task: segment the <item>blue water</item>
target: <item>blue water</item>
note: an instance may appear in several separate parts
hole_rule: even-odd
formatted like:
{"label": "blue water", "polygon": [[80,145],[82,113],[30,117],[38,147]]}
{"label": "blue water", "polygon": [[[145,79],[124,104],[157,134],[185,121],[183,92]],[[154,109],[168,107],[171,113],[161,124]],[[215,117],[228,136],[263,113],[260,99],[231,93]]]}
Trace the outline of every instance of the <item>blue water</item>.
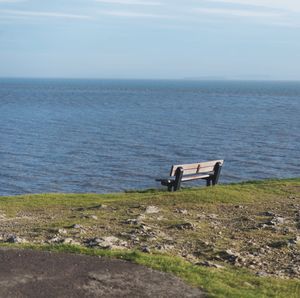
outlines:
{"label": "blue water", "polygon": [[80,193],[85,192],[107,193],[129,189],[139,189],[160,186],[153,179],[168,174],[171,165],[175,163],[186,163],[216,159],[225,159],[220,182],[225,183],[253,179],[291,177],[300,176],[300,82],[248,82],[146,81],[78,80],[2,80],[0,82],[0,195],[11,195],[29,193],[64,192]]}

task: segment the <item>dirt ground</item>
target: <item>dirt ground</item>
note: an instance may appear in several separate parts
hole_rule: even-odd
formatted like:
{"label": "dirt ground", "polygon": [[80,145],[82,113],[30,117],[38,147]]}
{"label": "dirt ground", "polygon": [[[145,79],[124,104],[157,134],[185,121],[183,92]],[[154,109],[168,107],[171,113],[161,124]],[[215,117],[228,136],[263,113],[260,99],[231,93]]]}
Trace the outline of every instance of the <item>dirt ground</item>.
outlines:
{"label": "dirt ground", "polygon": [[10,249],[0,248],[0,297],[75,297],[190,297],[205,297],[205,294],[199,289],[190,287],[177,278],[167,274],[125,261],[96,257],[70,254],[25,250]]}

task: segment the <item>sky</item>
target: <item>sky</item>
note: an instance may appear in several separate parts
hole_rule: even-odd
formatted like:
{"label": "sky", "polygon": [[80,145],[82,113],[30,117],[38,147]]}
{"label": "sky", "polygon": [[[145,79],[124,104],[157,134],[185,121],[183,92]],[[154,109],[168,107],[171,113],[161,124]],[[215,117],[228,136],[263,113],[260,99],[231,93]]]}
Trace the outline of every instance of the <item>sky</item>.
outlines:
{"label": "sky", "polygon": [[120,79],[225,79],[258,80],[300,80],[300,0],[112,0],[0,0],[0,77],[57,78],[97,78]]}

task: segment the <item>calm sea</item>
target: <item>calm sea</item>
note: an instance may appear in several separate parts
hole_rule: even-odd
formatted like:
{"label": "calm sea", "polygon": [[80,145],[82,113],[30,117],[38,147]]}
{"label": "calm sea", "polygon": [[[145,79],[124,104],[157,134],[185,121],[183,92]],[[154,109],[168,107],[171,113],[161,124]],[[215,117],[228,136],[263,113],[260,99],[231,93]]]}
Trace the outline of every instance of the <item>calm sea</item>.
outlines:
{"label": "calm sea", "polygon": [[175,163],[186,163],[216,159],[226,159],[220,182],[225,183],[256,179],[290,177],[300,176],[300,82],[244,82],[154,81],[86,80],[2,80],[0,82],[0,195],[11,195],[29,193],[68,192],[74,193],[93,192],[101,193],[116,192],[128,189],[138,189],[160,187],[154,179],[168,174],[171,165]]}

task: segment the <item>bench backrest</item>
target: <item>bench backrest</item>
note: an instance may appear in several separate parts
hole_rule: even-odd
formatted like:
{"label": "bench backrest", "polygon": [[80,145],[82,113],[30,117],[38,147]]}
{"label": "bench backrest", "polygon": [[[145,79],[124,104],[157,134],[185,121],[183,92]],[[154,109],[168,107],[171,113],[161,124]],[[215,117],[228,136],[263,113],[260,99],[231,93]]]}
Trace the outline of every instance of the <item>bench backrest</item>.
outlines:
{"label": "bench backrest", "polygon": [[186,175],[200,174],[203,173],[211,172],[213,171],[216,164],[216,163],[220,163],[221,165],[222,166],[224,162],[223,160],[214,160],[216,161],[198,162],[200,163],[189,164],[177,165],[173,165],[170,172],[170,176],[175,176],[175,175],[177,168],[182,167],[183,169],[183,174]]}

